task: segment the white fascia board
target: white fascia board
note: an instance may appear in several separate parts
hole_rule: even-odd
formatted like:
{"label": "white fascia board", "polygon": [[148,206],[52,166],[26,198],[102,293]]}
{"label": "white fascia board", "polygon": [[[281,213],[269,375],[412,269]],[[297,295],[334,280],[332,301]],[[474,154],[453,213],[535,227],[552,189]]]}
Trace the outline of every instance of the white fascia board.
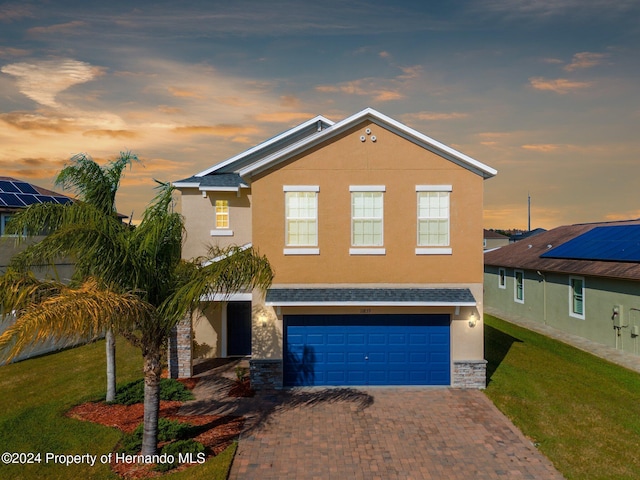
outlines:
{"label": "white fascia board", "polygon": [[332,126],[335,123],[321,115],[319,115],[307,121],[257,145],[235,156],[221,162],[195,175],[197,177],[201,177],[220,169],[258,151],[275,143],[310,126],[311,125],[320,121]]}
{"label": "white fascia board", "polygon": [[176,188],[199,188],[200,184],[198,181],[198,183],[180,182],[173,182],[171,185]]}
{"label": "white fascia board", "polygon": [[252,293],[236,293],[226,294],[218,293],[211,295],[212,294],[200,296],[200,301],[205,302],[215,302],[238,301],[252,301]]}
{"label": "white fascia board", "polygon": [[[203,267],[219,261],[227,257],[229,255],[222,255],[215,257],[206,261],[202,264]],[[248,243],[246,244],[241,246],[240,249],[242,251],[246,250],[252,247],[252,243]]]}
{"label": "white fascia board", "polygon": [[367,108],[331,126],[317,135],[305,139],[258,161],[242,169],[238,172],[242,177],[259,172],[269,167],[276,162],[285,160],[290,157],[316,145],[340,133],[367,118],[388,128],[393,132],[423,147],[471,170],[485,178],[489,178],[497,174],[496,170],[411,128],[371,108]]}
{"label": "white fascia board", "polygon": [[238,192],[240,187],[234,187],[214,186],[204,186],[199,188],[200,191],[209,191],[228,192]]}
{"label": "white fascia board", "polygon": [[333,301],[306,301],[308,302],[302,301],[283,301],[281,302],[266,302],[265,305],[270,306],[288,306],[323,307],[346,306],[370,306],[391,307],[395,306],[412,307],[420,307],[424,306],[429,307],[440,307],[471,306],[477,306],[476,302],[418,302],[419,301],[413,302],[373,301],[354,302],[348,301],[343,302]]}

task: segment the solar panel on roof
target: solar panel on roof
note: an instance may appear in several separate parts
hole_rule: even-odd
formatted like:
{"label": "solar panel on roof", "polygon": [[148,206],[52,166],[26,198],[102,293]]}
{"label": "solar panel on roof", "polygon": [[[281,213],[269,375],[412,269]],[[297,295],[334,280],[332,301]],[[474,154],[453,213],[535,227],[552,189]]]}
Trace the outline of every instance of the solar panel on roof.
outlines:
{"label": "solar panel on roof", "polygon": [[23,193],[37,195],[35,194],[39,194],[39,192],[33,188],[33,186],[25,182],[13,182],[14,185]]}
{"label": "solar panel on roof", "polygon": [[0,195],[6,206],[11,207],[24,207],[25,205],[18,197],[16,194],[12,193],[1,192]]}
{"label": "solar panel on roof", "polygon": [[625,225],[623,226],[609,226],[597,227],[542,254],[540,258],[550,258],[605,261],[640,262],[640,225]]}
{"label": "solar panel on roof", "polygon": [[71,203],[71,199],[67,198],[69,197],[65,197],[55,196],[57,197],[53,197],[57,202],[64,205],[65,204]]}
{"label": "solar panel on roof", "polygon": [[22,200],[26,205],[37,204],[41,203],[37,198],[35,195],[27,194],[16,194],[20,200]]}
{"label": "solar panel on roof", "polygon": [[2,180],[4,181],[0,181],[0,193],[20,193],[20,191],[13,183],[13,182]]}
{"label": "solar panel on roof", "polygon": [[36,197],[40,202],[45,203],[56,203],[53,196],[43,195],[36,195]]}

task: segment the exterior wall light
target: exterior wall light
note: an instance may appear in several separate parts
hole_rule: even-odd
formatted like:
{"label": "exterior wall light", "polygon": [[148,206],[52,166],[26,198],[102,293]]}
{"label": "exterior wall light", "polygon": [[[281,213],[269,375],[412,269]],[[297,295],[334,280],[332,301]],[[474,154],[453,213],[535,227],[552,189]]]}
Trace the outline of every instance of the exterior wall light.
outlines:
{"label": "exterior wall light", "polygon": [[468,323],[470,328],[474,328],[476,326],[477,322],[477,320],[475,312],[472,312],[469,318],[469,319]]}
{"label": "exterior wall light", "polygon": [[263,312],[258,315],[258,319],[262,327],[266,327],[267,326],[268,316],[266,313]]}

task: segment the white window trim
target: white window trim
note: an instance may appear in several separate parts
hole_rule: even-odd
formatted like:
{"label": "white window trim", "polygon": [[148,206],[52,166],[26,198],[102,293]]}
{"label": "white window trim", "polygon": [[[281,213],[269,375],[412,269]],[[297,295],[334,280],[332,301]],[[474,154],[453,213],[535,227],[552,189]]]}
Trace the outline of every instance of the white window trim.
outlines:
{"label": "white window trim", "polygon": [[368,247],[354,247],[349,249],[349,255],[386,255],[386,248]]}
{"label": "white window trim", "polygon": [[415,249],[415,255],[452,255],[452,248],[448,247],[419,247]]}
{"label": "white window trim", "polygon": [[320,248],[307,248],[303,247],[297,248],[289,247],[283,249],[283,255],[320,255]]}
{"label": "white window trim", "polygon": [[[513,274],[514,282],[514,301],[518,303],[524,304],[525,302],[525,280],[524,271],[522,270],[514,270],[514,276]],[[518,288],[517,275],[518,273],[522,274],[522,299],[518,299],[517,296],[517,286]]]}
{"label": "white window trim", "polygon": [[319,186],[317,185],[284,185],[283,187],[283,191],[286,192],[319,192],[320,190]]}
{"label": "white window trim", "polygon": [[[577,318],[583,320],[585,319],[585,296],[585,281],[584,277],[574,276],[569,276],[569,293],[569,315],[574,318]],[[572,281],[574,280],[578,280],[582,282],[582,308],[583,312],[582,314],[578,314],[573,311],[573,290]]]}
{"label": "white window trim", "polygon": [[[506,273],[506,269],[501,267],[498,270],[498,287],[501,289],[506,289],[506,278],[507,280]],[[501,278],[505,279],[504,280],[504,283],[501,283]],[[504,275],[501,277],[501,273]]]}
{"label": "white window trim", "polygon": [[[286,247],[282,250],[284,255],[319,255],[319,248],[314,245],[303,246],[287,245],[287,218],[286,213],[287,209],[286,198],[285,194],[285,243]],[[314,192],[317,194],[320,190],[319,185],[283,185],[283,192],[287,193],[288,192],[294,193],[299,192]],[[318,195],[316,195],[316,245],[319,240],[319,222],[318,218],[319,214]]]}
{"label": "white window trim", "polygon": [[[359,246],[353,245],[354,231],[354,221],[353,212],[351,209],[351,240],[352,244],[350,250],[350,255],[386,255],[386,248],[379,246]],[[383,185],[372,185],[368,186],[350,186],[350,193],[369,192],[386,192],[386,187]],[[381,229],[382,245],[384,245],[384,195],[382,195],[382,208]],[[350,199],[353,205],[353,197]],[[363,252],[361,253],[355,253],[357,252]]]}
{"label": "white window trim", "polygon": [[416,185],[416,192],[452,192],[452,185]]}
{"label": "white window trim", "polygon": [[[431,247],[427,245],[420,245],[416,250],[416,255],[435,254],[452,254],[452,247],[436,246]],[[452,185],[416,185],[416,193],[427,192],[445,192],[452,193]],[[449,195],[448,219],[448,235],[449,245],[451,245],[451,198]],[[417,196],[417,207],[418,211],[416,217],[417,224],[416,233],[416,242],[419,243],[419,224],[421,219],[419,216],[419,196]],[[426,252],[431,249],[435,253]]]}
{"label": "white window trim", "polygon": [[214,229],[210,231],[210,236],[214,237],[225,236],[233,236],[234,232],[232,230],[228,229]]}
{"label": "white window trim", "polygon": [[385,192],[386,190],[386,186],[384,185],[350,185],[349,190],[351,192]]}

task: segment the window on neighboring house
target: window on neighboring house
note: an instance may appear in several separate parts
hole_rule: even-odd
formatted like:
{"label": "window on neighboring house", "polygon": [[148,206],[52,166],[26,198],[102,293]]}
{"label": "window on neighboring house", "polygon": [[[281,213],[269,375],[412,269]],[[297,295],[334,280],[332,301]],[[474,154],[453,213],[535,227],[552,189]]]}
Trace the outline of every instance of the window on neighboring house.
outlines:
{"label": "window on neighboring house", "polygon": [[499,288],[505,289],[506,287],[506,270],[503,268],[499,268],[498,273]]}
{"label": "window on neighboring house", "polygon": [[[384,245],[383,232],[383,200],[384,186],[350,186],[351,194],[351,206],[352,228],[351,243],[352,247],[381,247]],[[363,252],[374,254],[380,254],[384,253],[383,249],[376,249],[374,250],[363,250]],[[350,251],[352,253],[358,253],[357,248]]]}
{"label": "window on neighboring house", "polygon": [[450,241],[450,194],[452,189],[451,185],[416,185],[417,197],[417,254],[451,254]]}
{"label": "window on neighboring house", "polygon": [[6,227],[9,222],[11,219],[12,215],[10,214],[1,214],[0,217],[0,235],[2,236],[6,235]]}
{"label": "window on neighboring house", "polygon": [[570,282],[569,295],[570,316],[582,319],[585,319],[584,308],[584,279],[579,277],[570,277],[569,284]]}
{"label": "window on neighboring house", "polygon": [[520,270],[516,270],[514,273],[514,300],[520,303],[524,303],[524,272]]}
{"label": "window on neighboring house", "polygon": [[225,229],[229,228],[229,204],[228,200],[215,200],[215,216],[216,214],[215,223],[215,229]]}
{"label": "window on neighboring house", "polygon": [[[318,195],[319,187],[308,186],[306,187],[285,187],[285,243],[287,247],[318,247]],[[315,250],[306,253],[317,253]],[[291,250],[284,253],[294,253]]]}

